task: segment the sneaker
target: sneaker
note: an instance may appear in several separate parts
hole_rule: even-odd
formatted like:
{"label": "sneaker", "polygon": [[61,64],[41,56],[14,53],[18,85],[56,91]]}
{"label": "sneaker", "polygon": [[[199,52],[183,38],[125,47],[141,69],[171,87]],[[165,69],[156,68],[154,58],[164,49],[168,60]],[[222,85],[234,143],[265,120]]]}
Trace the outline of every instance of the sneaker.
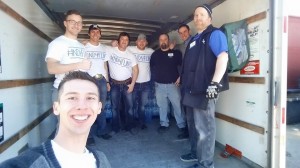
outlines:
{"label": "sneaker", "polygon": [[129,131],[132,135],[134,135],[138,134],[139,131],[138,130],[136,127],[132,127]]}
{"label": "sneaker", "polygon": [[164,133],[170,128],[165,126],[161,126],[158,128],[158,132],[160,133]]}
{"label": "sneaker", "polygon": [[178,140],[185,140],[189,138],[189,134],[185,132],[182,133],[177,136]]}
{"label": "sneaker", "polygon": [[193,162],[198,161],[197,157],[194,155],[190,153],[183,155],[181,155],[180,159],[184,162]]}
{"label": "sneaker", "polygon": [[195,164],[193,165],[186,168],[199,168],[201,167],[197,164]]}
{"label": "sneaker", "polygon": [[91,137],[87,139],[87,145],[91,146],[95,145],[95,141],[94,138]]}
{"label": "sneaker", "polygon": [[112,138],[112,136],[108,134],[105,134],[101,135],[97,135],[98,138],[103,138],[101,139],[107,140],[111,138]]}
{"label": "sneaker", "polygon": [[147,129],[147,126],[144,124],[142,124],[141,128],[142,130]]}

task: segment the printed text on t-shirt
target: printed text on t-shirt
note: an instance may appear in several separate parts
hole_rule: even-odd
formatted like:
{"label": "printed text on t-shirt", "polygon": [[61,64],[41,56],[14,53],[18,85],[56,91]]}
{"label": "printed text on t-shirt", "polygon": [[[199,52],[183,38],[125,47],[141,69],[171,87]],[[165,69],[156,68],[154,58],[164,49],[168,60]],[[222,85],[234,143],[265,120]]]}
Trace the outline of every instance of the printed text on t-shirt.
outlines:
{"label": "printed text on t-shirt", "polygon": [[76,47],[69,47],[68,50],[68,56],[71,58],[84,58],[84,48]]}
{"label": "printed text on t-shirt", "polygon": [[146,54],[138,54],[134,53],[135,56],[138,62],[150,62],[150,56],[152,55]]}
{"label": "printed text on t-shirt", "polygon": [[114,63],[119,65],[123,67],[131,67],[131,60],[129,59],[124,58],[120,57],[116,56],[118,55],[112,54],[110,60],[111,58],[112,63],[113,61]]}

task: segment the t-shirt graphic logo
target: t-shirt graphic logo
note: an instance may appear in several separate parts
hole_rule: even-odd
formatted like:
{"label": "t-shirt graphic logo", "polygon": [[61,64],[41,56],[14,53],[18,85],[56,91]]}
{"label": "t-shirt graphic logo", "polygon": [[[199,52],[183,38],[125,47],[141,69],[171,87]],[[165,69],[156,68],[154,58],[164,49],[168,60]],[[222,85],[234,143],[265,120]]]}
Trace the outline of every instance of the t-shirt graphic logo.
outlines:
{"label": "t-shirt graphic logo", "polygon": [[68,56],[71,58],[84,58],[84,48],[76,47],[69,47],[68,50]]}
{"label": "t-shirt graphic logo", "polygon": [[87,58],[92,59],[99,59],[104,60],[105,58],[105,54],[106,56],[105,52],[93,51],[87,51],[85,55]]}
{"label": "t-shirt graphic logo", "polygon": [[147,63],[150,62],[150,56],[152,55],[146,54],[140,54],[134,53],[135,56],[138,62],[143,62]]}
{"label": "t-shirt graphic logo", "polygon": [[119,65],[123,67],[131,67],[132,62],[130,61],[132,60],[124,58],[120,57],[116,56],[118,55],[112,54],[111,57],[112,62],[114,62],[114,63]]}

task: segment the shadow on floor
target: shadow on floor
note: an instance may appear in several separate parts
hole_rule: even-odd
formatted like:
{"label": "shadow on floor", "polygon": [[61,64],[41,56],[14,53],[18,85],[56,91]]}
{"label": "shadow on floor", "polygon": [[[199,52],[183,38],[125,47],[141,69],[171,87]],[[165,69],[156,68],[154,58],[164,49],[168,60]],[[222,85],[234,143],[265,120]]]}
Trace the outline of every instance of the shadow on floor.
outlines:
{"label": "shadow on floor", "polygon": [[[194,164],[194,162],[188,163],[183,162],[179,159],[180,155],[188,153],[190,148],[189,142],[188,140],[178,141],[177,138],[179,131],[174,120],[170,120],[170,129],[165,134],[160,134],[156,131],[159,126],[159,118],[154,118],[146,130],[140,130],[135,136],[128,132],[121,132],[113,135],[112,139],[106,140],[95,138],[96,146],[99,150],[104,152],[109,160],[113,168],[184,168]],[[236,158],[232,157],[226,159],[221,157],[220,154],[223,149],[216,148],[214,160],[215,160],[215,168],[249,168],[246,164]]]}

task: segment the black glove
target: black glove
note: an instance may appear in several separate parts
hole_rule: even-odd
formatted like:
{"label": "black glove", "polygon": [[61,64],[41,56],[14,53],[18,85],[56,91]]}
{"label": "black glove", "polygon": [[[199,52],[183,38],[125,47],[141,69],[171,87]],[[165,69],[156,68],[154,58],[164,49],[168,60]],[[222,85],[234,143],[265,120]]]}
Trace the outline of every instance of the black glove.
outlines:
{"label": "black glove", "polygon": [[216,82],[211,82],[206,91],[206,98],[210,99],[214,99],[218,97],[219,89],[221,86],[222,85]]}

